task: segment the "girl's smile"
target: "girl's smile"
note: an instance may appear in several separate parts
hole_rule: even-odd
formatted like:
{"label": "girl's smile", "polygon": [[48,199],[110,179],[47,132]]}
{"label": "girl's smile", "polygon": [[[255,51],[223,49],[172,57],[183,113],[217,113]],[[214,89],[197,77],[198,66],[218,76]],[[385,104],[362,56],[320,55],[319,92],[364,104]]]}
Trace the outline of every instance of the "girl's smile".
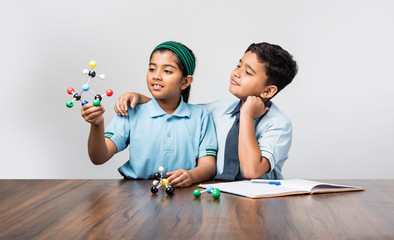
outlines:
{"label": "girl's smile", "polygon": [[162,89],[164,87],[162,85],[156,84],[152,84],[153,88],[153,90],[158,91]]}

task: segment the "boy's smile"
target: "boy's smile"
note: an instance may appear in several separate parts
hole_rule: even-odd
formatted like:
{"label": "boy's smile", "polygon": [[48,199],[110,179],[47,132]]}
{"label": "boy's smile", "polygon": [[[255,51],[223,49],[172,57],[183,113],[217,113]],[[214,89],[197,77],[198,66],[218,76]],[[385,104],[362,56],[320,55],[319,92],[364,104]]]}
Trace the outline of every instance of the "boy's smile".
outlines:
{"label": "boy's smile", "polygon": [[231,76],[229,91],[234,95],[243,101],[245,101],[248,96],[255,96],[260,97],[264,91],[266,87],[267,75],[266,75],[264,63],[259,62],[256,54],[248,50],[244,55],[234,70],[232,71]]}
{"label": "boy's smile", "polygon": [[235,80],[232,78],[231,79],[230,84],[234,85],[239,86],[239,83]]}

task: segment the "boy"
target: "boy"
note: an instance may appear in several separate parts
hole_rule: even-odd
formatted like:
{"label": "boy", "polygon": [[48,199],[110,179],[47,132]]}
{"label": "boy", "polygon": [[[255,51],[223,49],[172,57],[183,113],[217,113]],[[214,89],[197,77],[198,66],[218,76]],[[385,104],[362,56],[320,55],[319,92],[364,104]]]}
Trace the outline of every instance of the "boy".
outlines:
{"label": "boy", "polygon": [[[217,163],[217,173],[214,180],[230,181],[242,179],[264,178],[269,179],[283,179],[281,172],[283,164],[287,160],[292,138],[292,127],[290,122],[284,114],[269,100],[272,98],[293,80],[298,70],[297,65],[290,54],[279,46],[263,42],[249,46],[236,68],[231,72],[229,91],[240,100],[227,101],[221,100],[204,105],[211,113],[215,123],[218,142]],[[147,97],[131,93],[120,96],[114,110],[119,114],[127,114],[127,103],[133,108],[137,102],[144,102],[150,100]]]}

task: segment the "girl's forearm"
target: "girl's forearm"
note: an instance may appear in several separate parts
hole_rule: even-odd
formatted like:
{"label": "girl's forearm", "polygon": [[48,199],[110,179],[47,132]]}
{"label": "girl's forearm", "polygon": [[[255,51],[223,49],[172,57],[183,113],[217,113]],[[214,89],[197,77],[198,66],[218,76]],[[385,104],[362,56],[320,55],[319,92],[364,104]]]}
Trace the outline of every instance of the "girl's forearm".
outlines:
{"label": "girl's forearm", "polygon": [[206,156],[201,158],[198,160],[198,164],[195,169],[189,170],[189,172],[192,177],[192,181],[193,183],[197,183],[209,180],[210,179],[214,176],[216,169],[215,161],[215,157],[211,156]]}
{"label": "girl's forearm", "polygon": [[105,163],[109,159],[108,156],[108,151],[105,138],[104,135],[104,124],[94,125],[92,123],[91,127],[88,140],[88,150],[89,156],[92,162],[92,163],[97,164],[96,165]]}

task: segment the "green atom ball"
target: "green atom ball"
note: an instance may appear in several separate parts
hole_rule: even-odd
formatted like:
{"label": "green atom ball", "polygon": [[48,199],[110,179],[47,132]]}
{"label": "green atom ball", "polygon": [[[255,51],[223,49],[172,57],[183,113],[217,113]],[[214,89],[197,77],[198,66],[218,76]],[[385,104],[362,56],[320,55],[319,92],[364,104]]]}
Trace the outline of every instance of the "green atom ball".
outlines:
{"label": "green atom ball", "polygon": [[219,199],[220,197],[220,190],[216,188],[215,188],[212,194],[212,197],[216,199]]}
{"label": "green atom ball", "polygon": [[67,107],[69,108],[73,107],[74,103],[72,101],[68,101],[66,104]]}
{"label": "green atom ball", "polygon": [[197,198],[198,198],[202,195],[201,194],[200,190],[196,189],[195,191],[194,189],[193,195]]}
{"label": "green atom ball", "polygon": [[93,105],[96,106],[100,106],[100,100],[97,99],[93,101]]}

